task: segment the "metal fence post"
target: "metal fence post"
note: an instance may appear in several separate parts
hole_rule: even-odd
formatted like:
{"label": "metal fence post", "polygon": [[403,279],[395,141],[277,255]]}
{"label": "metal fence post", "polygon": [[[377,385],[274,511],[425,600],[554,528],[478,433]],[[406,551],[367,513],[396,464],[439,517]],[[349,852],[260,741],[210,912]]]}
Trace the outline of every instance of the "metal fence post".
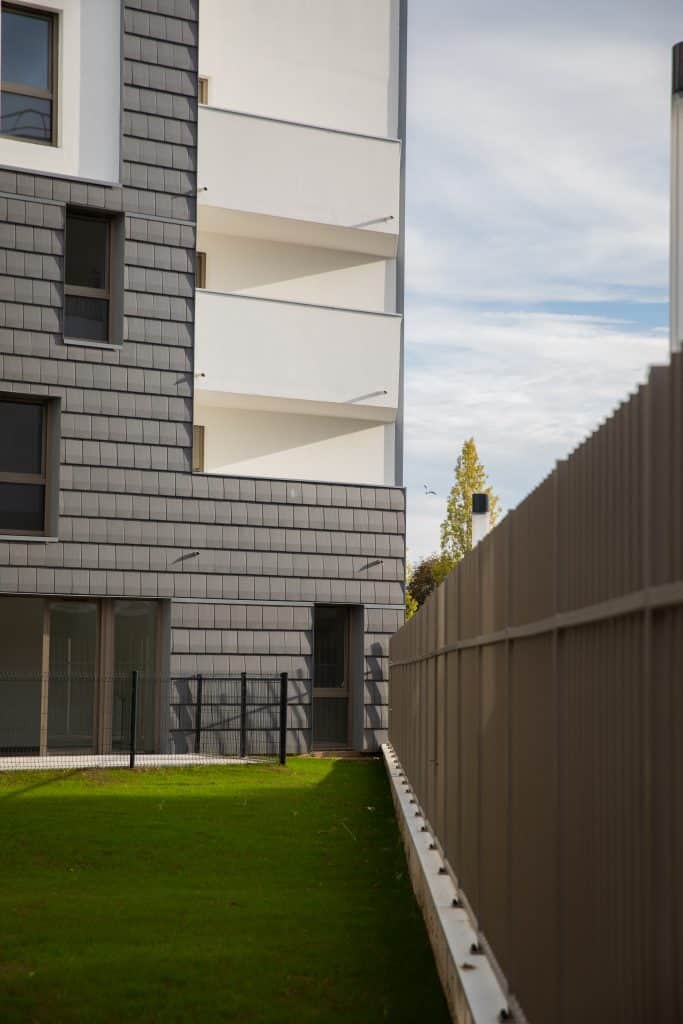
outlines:
{"label": "metal fence post", "polygon": [[195,729],[195,754],[200,753],[201,749],[202,710],[203,688],[203,678],[201,674],[197,675],[197,693],[196,706]]}
{"label": "metal fence post", "polygon": [[137,735],[137,700],[138,674],[137,670],[133,670],[131,684],[131,709],[130,732],[130,755],[129,766],[132,770],[135,766],[136,745]]}
{"label": "metal fence post", "polygon": [[242,671],[241,677],[240,712],[240,758],[245,760],[247,751],[247,673]]}
{"label": "metal fence post", "polygon": [[282,672],[280,678],[280,708],[279,751],[279,760],[281,765],[285,765],[286,761],[287,720],[288,698],[288,672]]}

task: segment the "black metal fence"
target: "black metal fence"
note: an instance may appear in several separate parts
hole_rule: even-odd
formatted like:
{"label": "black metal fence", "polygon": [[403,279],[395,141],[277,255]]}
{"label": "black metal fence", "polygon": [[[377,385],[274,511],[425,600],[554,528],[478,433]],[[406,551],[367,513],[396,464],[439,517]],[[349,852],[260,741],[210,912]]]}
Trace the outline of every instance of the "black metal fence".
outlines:
{"label": "black metal fence", "polygon": [[177,754],[201,754],[242,759],[263,758],[276,758],[284,765],[286,756],[287,706],[287,672],[278,677],[254,677],[243,672],[239,677],[198,676],[171,680],[170,709],[171,717],[169,730],[173,752]]}
{"label": "black metal fence", "polygon": [[135,670],[115,677],[99,678],[92,673],[0,674],[0,771],[39,768],[111,767],[146,767],[230,761],[272,760],[284,765],[286,758],[288,712],[288,676],[255,677],[244,673],[238,676],[195,675],[162,679]]}

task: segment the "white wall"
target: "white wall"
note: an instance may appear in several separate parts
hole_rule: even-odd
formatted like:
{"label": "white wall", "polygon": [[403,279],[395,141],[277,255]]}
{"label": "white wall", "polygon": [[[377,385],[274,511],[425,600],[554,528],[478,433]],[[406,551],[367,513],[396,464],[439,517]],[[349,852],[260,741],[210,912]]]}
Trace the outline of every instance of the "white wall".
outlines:
{"label": "white wall", "polygon": [[206,288],[211,291],[234,292],[300,302],[385,312],[395,312],[395,261],[369,255],[199,231],[197,248],[206,252]]}
{"label": "white wall", "polygon": [[293,401],[335,404],[334,415],[389,421],[394,419],[398,405],[401,329],[400,316],[342,310],[205,291],[196,293],[195,371],[206,376],[197,379],[197,388],[226,395],[263,396]]}
{"label": "white wall", "polygon": [[59,34],[57,107],[58,111],[58,145],[50,146],[0,137],[0,164],[15,167],[109,183],[118,183],[120,179],[120,128],[121,56],[120,52],[121,18],[120,0],[62,0],[58,3],[33,0],[27,6],[58,12]]}
{"label": "white wall", "polygon": [[200,74],[209,77],[209,105],[365,133],[396,137],[397,131],[398,0],[200,0]]}
{"label": "white wall", "polygon": [[200,205],[334,227],[354,237],[358,234],[367,236],[368,251],[381,255],[395,255],[400,223],[400,168],[401,146],[399,142],[351,135],[201,107],[199,117],[198,188]]}
{"label": "white wall", "polygon": [[207,253],[206,289],[196,294],[195,423],[204,425],[207,472],[387,484],[394,483],[402,321],[392,314],[396,307],[396,259],[401,233],[401,148],[398,136],[399,0],[200,0],[199,72],[208,78],[208,103],[199,110],[198,193],[199,249]]}
{"label": "white wall", "polygon": [[205,472],[221,474],[376,484],[393,484],[393,448],[394,426],[351,419],[214,407],[203,404],[199,394],[195,406],[195,423],[205,426]]}

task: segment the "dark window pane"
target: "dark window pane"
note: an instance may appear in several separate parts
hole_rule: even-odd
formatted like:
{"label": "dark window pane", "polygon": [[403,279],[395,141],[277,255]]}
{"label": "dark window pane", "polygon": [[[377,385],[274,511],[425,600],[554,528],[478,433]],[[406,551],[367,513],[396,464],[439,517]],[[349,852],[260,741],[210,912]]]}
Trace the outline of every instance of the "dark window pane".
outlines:
{"label": "dark window pane", "polygon": [[70,295],[65,295],[64,337],[71,339],[81,339],[95,341],[108,341],[108,318],[109,304],[108,300]]}
{"label": "dark window pane", "polygon": [[67,214],[65,283],[72,286],[102,289],[107,288],[107,260],[109,225],[105,220],[85,217],[74,214]]}
{"label": "dark window pane", "polygon": [[51,114],[52,110],[52,101],[13,93],[3,92],[0,119],[0,133],[36,140],[50,141],[52,134]]}
{"label": "dark window pane", "polygon": [[0,482],[0,530],[21,532],[32,531],[41,532],[44,528],[44,486],[40,485],[10,483]]}
{"label": "dark window pane", "polygon": [[317,607],[315,611],[315,660],[314,687],[333,688],[343,687],[345,683],[346,641],[346,628],[345,609]]}
{"label": "dark window pane", "polygon": [[2,45],[1,50],[2,81],[48,91],[51,87],[50,78],[50,18],[37,17],[10,10],[3,10],[1,28]]}
{"label": "dark window pane", "polygon": [[44,406],[35,404],[0,401],[0,473],[21,473],[42,474],[43,425]]}

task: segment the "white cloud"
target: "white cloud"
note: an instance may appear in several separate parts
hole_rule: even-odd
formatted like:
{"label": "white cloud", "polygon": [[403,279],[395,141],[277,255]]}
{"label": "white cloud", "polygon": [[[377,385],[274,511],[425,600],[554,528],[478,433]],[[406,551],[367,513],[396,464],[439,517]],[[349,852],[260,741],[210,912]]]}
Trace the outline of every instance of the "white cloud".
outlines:
{"label": "white cloud", "polygon": [[[513,27],[519,5],[511,5],[505,25],[493,29],[484,4],[480,26],[460,28],[456,14],[443,26],[443,34],[428,45],[419,39],[410,84],[408,171],[408,279],[411,290],[468,301],[485,299],[537,301],[551,297],[572,299],[620,297],[627,293],[664,297],[668,219],[669,46],[666,28],[658,40],[610,39],[591,33],[589,20],[583,32],[559,35],[548,16],[522,31]],[[548,3],[551,12],[560,2]]]}
{"label": "white cloud", "polygon": [[[406,481],[409,495],[408,544],[413,559],[438,548],[439,526],[457,455],[464,439],[473,434],[492,481],[506,508],[513,506],[552,469],[555,460],[565,456],[645,378],[647,365],[666,360],[668,343],[662,331],[634,331],[632,325],[606,319],[527,313],[478,315],[452,309],[428,308],[415,318],[412,333],[414,343],[408,361],[406,407]],[[424,494],[424,484],[437,491],[438,498]]]}
{"label": "white cloud", "polygon": [[[683,33],[680,0],[657,0],[656,6],[637,0],[521,0],[511,5],[508,0],[419,0],[411,5],[407,209],[407,267],[406,480],[408,487],[408,543],[413,559],[438,547],[438,529],[457,454],[464,438],[473,434],[505,507],[514,505],[644,377],[648,365],[666,358],[665,303],[667,299],[670,47]],[[440,493],[438,498],[424,495],[424,483]],[[561,308],[565,317],[543,311]]]}

